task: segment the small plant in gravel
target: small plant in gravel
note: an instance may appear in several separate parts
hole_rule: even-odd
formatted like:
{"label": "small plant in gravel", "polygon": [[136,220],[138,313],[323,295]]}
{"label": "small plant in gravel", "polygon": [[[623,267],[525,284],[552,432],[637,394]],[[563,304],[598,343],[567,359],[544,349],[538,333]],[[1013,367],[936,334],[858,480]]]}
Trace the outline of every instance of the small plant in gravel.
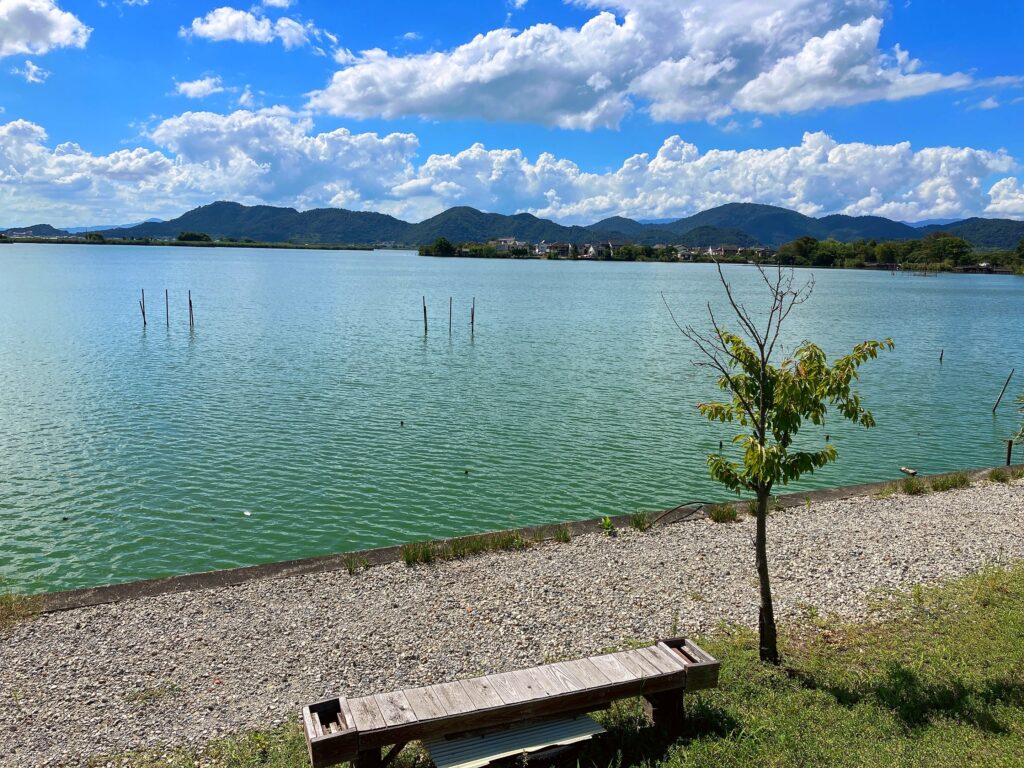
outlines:
{"label": "small plant in gravel", "polygon": [[738,515],[735,505],[727,503],[710,505],[707,509],[707,515],[709,519],[716,523],[732,523],[737,521]]}
{"label": "small plant in gravel", "polygon": [[645,531],[651,528],[653,521],[651,516],[648,512],[640,511],[636,511],[630,515],[630,526],[639,531]]}
{"label": "small plant in gravel", "polygon": [[600,527],[602,532],[609,536],[614,536],[616,532],[616,528],[610,516],[604,516],[600,522]]}
{"label": "small plant in gravel", "polygon": [[180,692],[180,686],[171,681],[164,681],[158,685],[130,691],[125,696],[125,700],[130,703],[138,703],[143,704],[159,700],[176,693]]}
{"label": "small plant in gravel", "polygon": [[429,542],[412,542],[402,546],[401,551],[403,560],[407,566],[412,566],[418,564],[426,564],[434,561],[434,554],[433,545]]}
{"label": "small plant in gravel", "polygon": [[892,482],[894,483],[888,483],[880,489],[876,495],[879,498],[887,498],[899,493],[900,487],[898,483]]}
{"label": "small plant in gravel", "polygon": [[354,574],[360,570],[369,567],[369,560],[365,556],[349,554],[343,558],[343,562],[346,569],[350,575]]}
{"label": "small plant in gravel", "polygon": [[521,550],[526,549],[532,546],[532,542],[517,531],[506,531],[489,535],[488,540],[489,548],[493,550]]}
{"label": "small plant in gravel", "polygon": [[904,478],[901,484],[902,492],[907,495],[922,495],[929,493],[929,487],[923,480],[915,476],[909,476]]}
{"label": "small plant in gravel", "polygon": [[568,526],[563,525],[556,528],[553,537],[556,542],[563,543],[567,543],[571,540],[572,536],[571,532]]}
{"label": "small plant in gravel", "polygon": [[0,579],[0,629],[5,629],[17,623],[34,618],[39,612],[41,608],[41,600],[39,596],[22,594],[14,591],[5,580]]}
{"label": "small plant in gravel", "polygon": [[1009,483],[1011,480],[1011,476],[1009,472],[1001,468],[992,469],[988,474],[988,479],[993,482],[1002,483]]}
{"label": "small plant in gravel", "polygon": [[969,476],[963,472],[958,472],[934,478],[929,482],[932,490],[938,492],[967,488],[971,485]]}

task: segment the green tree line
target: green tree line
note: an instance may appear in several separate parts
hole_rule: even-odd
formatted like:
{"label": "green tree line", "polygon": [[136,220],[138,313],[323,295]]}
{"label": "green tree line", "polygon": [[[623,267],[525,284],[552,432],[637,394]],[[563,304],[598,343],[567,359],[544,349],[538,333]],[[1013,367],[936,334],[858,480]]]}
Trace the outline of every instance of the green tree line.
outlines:
{"label": "green tree line", "polygon": [[819,240],[809,237],[804,237],[781,246],[777,255],[778,262],[784,265],[858,268],[886,264],[897,264],[911,268],[948,271],[984,262],[1019,272],[1024,271],[1024,240],[1012,251],[976,251],[967,240],[937,231],[919,240],[893,241],[860,241],[845,243],[834,240]]}

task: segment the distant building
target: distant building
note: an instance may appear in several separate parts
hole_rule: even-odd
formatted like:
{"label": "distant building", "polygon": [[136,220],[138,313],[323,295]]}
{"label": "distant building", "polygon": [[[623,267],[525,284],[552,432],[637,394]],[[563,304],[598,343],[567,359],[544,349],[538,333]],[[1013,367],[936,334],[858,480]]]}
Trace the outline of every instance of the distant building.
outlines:
{"label": "distant building", "polygon": [[489,241],[488,245],[492,246],[497,253],[507,253],[516,250],[525,249],[529,249],[530,244],[525,241],[521,241],[513,237],[499,238]]}
{"label": "distant building", "polygon": [[534,247],[534,253],[541,258],[566,259],[570,257],[571,251],[571,244],[560,242],[549,243],[542,241]]}

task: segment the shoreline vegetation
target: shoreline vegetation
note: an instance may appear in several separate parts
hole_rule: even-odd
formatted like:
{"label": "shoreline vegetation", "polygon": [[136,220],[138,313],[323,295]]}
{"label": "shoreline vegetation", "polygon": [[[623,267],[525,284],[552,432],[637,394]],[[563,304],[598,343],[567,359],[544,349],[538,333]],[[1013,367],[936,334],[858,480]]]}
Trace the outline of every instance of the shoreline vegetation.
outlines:
{"label": "shoreline vegetation", "polygon": [[18,243],[64,245],[106,245],[129,246],[166,246],[177,247],[278,249],[293,250],[346,250],[371,251],[381,249],[372,245],[287,243],[277,242],[262,242],[249,239],[226,238],[222,239],[179,239],[168,240],[153,238],[129,239],[125,238],[90,237],[86,234],[80,237],[12,237],[0,235],[0,243]]}
{"label": "shoreline vegetation", "polygon": [[803,237],[773,249],[755,245],[694,247],[679,245],[656,245],[598,240],[578,243],[533,243],[505,237],[495,241],[454,243],[443,237],[428,245],[317,243],[269,241],[233,237],[215,238],[203,232],[186,231],[173,238],[142,237],[117,238],[95,233],[61,237],[0,235],[0,244],[10,243],[238,248],[305,250],[371,251],[376,250],[415,250],[422,256],[459,258],[680,263],[714,263],[748,265],[878,270],[923,275],[947,273],[1024,275],[1024,239],[1014,250],[976,248],[967,240],[942,232],[931,233],[918,240],[844,242]]}
{"label": "shoreline vegetation", "polygon": [[566,260],[678,263],[712,263],[775,266],[862,269],[930,274],[945,272],[1024,275],[1024,239],[1015,250],[979,250],[962,238],[940,232],[930,234],[919,240],[844,242],[803,237],[785,244],[776,250],[755,246],[727,246],[692,247],[673,245],[645,245],[629,242],[619,243],[611,242],[535,244],[505,238],[498,241],[455,243],[441,237],[432,244],[420,246],[417,251],[423,256],[458,258]]}
{"label": "shoreline vegetation", "polygon": [[[752,518],[740,513],[736,522],[622,528],[613,536],[600,531],[534,547],[408,567],[401,562],[351,573],[310,574],[46,614],[8,629],[0,646],[0,685],[13,693],[0,708],[0,755],[18,765],[51,763],[84,766],[295,768],[309,764],[295,715],[302,703],[340,693],[353,694],[455,679],[640,644],[671,632],[694,637],[723,662],[720,688],[688,698],[689,730],[673,745],[653,739],[639,701],[629,701],[600,716],[611,734],[585,747],[579,762],[585,768],[784,765],[1009,764],[1024,745],[1024,553],[1019,536],[1021,482],[996,480],[929,484],[935,493],[862,496],[773,512],[772,529],[789,568],[779,583],[781,668],[758,663],[757,635],[751,624],[757,589],[745,577]],[[62,738],[55,740],[29,713],[63,711]],[[427,757],[414,746],[397,763],[406,768],[428,768]],[[324,651],[346,649],[327,666]],[[222,707],[222,703],[244,699],[246,707]],[[667,558],[681,564],[679,572],[664,567]]]}
{"label": "shoreline vegetation", "polygon": [[[608,732],[579,748],[577,768],[633,767],[692,768],[815,765],[853,766],[930,765],[992,766],[1017,764],[1024,743],[1024,565],[990,567],[960,579],[892,594],[863,622],[846,622],[808,610],[780,639],[787,665],[772,669],[758,662],[756,633],[743,627],[729,626],[695,640],[722,662],[719,687],[687,697],[687,720],[683,736],[672,744],[652,733],[641,699],[625,700],[594,716]],[[216,740],[196,752],[183,749],[105,756],[90,764],[149,768],[308,768],[308,755],[301,725],[293,718],[278,726]],[[431,761],[420,743],[411,743],[395,757],[394,768],[427,768]],[[628,640],[608,651],[632,646]]]}

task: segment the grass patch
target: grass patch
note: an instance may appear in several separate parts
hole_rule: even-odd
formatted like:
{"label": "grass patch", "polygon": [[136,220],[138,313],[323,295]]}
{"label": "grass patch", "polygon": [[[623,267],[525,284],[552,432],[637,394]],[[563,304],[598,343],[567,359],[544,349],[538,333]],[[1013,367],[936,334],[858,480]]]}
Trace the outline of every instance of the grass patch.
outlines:
{"label": "grass patch", "polygon": [[1009,471],[999,468],[991,470],[988,474],[988,480],[999,483],[1009,483],[1011,480],[1011,475]]}
{"label": "grass patch", "polygon": [[531,547],[535,543],[518,531],[504,531],[502,532],[457,538],[444,542],[414,542],[402,546],[402,558],[406,565],[428,564],[437,561],[459,559],[486,552],[506,550],[522,550]]}
{"label": "grass patch", "polygon": [[571,532],[568,526],[563,525],[556,528],[553,535],[554,540],[560,543],[567,543],[571,540],[572,536]]}
{"label": "grass patch", "polygon": [[616,530],[615,525],[611,517],[605,516],[600,521],[599,525],[602,532],[609,536],[616,536]]}
{"label": "grass patch", "polygon": [[349,554],[344,557],[343,560],[344,565],[349,574],[352,575],[361,570],[369,567],[369,560],[367,557],[359,555]]}
{"label": "grass patch", "polygon": [[927,484],[921,479],[915,476],[908,476],[902,480],[901,485],[902,492],[907,495],[920,495],[927,494],[930,490]]}
{"label": "grass patch", "polygon": [[40,612],[42,605],[40,596],[34,595],[26,595],[13,591],[5,580],[0,580],[0,629],[6,629],[18,623],[32,619]]}
{"label": "grass patch", "polygon": [[650,529],[653,524],[652,516],[648,512],[640,511],[635,511],[630,516],[629,522],[631,527],[639,531],[645,531]]}
{"label": "grass patch", "polygon": [[[944,586],[918,588],[891,598],[874,623],[842,624],[819,616],[800,625],[784,624],[781,646],[786,667],[770,668],[757,661],[757,636],[750,630],[726,628],[699,643],[722,661],[719,689],[686,696],[688,717],[684,737],[673,744],[661,741],[649,728],[640,699],[624,700],[598,716],[609,733],[587,744],[573,761],[581,768],[737,768],[825,766],[881,768],[892,766],[1020,766],[1024,752],[1024,563],[1007,570],[991,569]],[[97,760],[93,765],[129,765],[141,768],[306,768],[308,761],[301,729],[293,722],[283,727],[216,742],[195,757],[180,753]],[[412,746],[397,757],[396,768],[428,768],[423,751]],[[647,644],[626,639],[608,652]]]}
{"label": "grass patch", "polygon": [[716,523],[732,523],[737,521],[738,517],[737,509],[734,504],[725,503],[723,504],[717,504],[709,505],[706,510],[708,518]]}
{"label": "grass patch", "polygon": [[892,483],[888,483],[881,488],[876,495],[879,498],[887,498],[899,493],[900,489],[900,485],[894,482]]}
{"label": "grass patch", "polygon": [[969,476],[963,472],[957,472],[930,479],[931,490],[939,492],[957,489],[969,488],[971,484]]}
{"label": "grass patch", "polygon": [[401,552],[403,560],[407,566],[412,566],[418,564],[428,564],[434,560],[434,545],[430,542],[412,542],[402,545]]}

